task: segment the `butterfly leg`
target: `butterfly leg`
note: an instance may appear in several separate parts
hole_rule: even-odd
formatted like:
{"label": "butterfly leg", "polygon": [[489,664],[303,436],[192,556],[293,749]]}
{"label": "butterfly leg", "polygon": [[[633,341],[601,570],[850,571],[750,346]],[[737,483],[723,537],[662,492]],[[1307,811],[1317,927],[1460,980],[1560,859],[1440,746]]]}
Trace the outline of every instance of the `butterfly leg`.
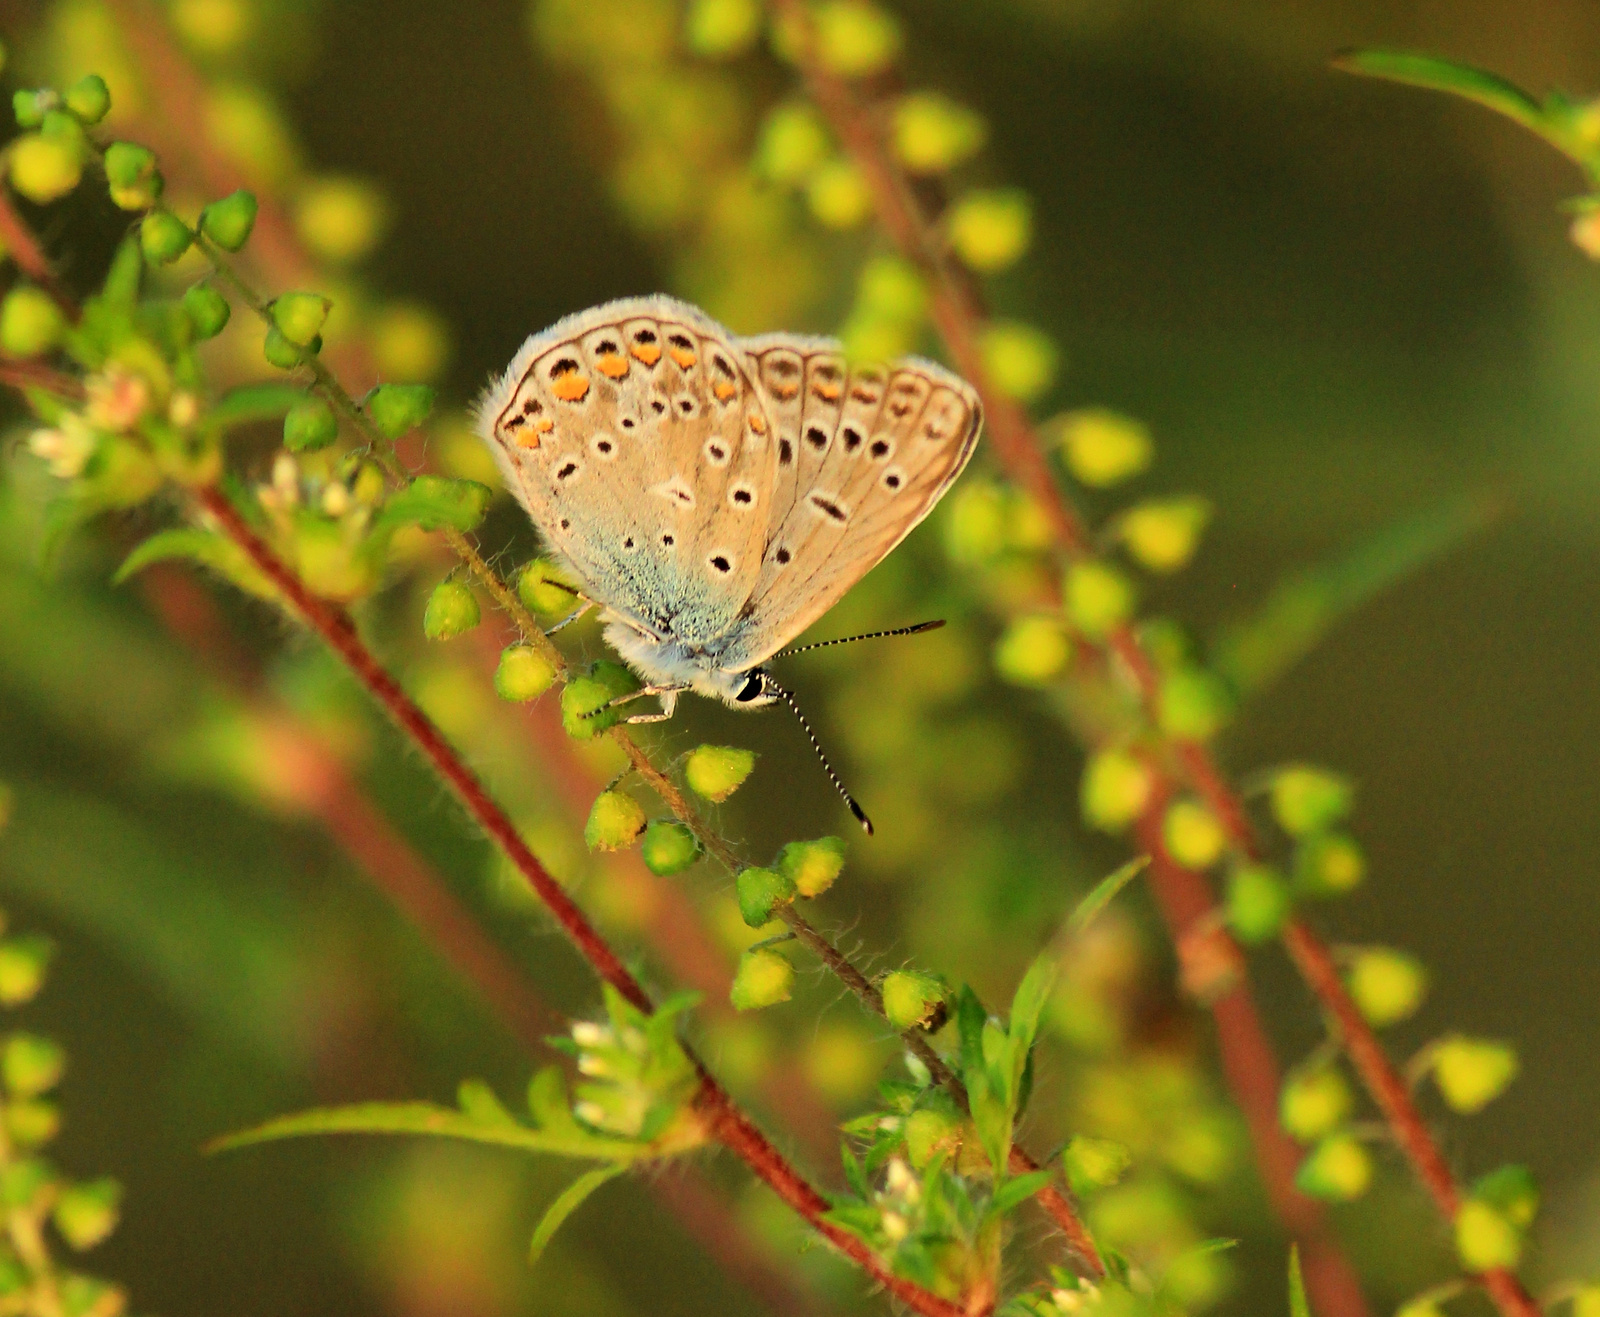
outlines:
{"label": "butterfly leg", "polygon": [[585,598],[580,595],[576,597],[580,602],[581,606],[568,616],[546,630],[544,635],[551,636],[579,620],[597,606],[594,601]]}
{"label": "butterfly leg", "polygon": [[640,724],[661,722],[669,720],[673,717],[678,694],[687,687],[645,687],[634,695],[654,695],[660,698],[661,708],[659,713],[634,715],[624,720],[630,724]]}

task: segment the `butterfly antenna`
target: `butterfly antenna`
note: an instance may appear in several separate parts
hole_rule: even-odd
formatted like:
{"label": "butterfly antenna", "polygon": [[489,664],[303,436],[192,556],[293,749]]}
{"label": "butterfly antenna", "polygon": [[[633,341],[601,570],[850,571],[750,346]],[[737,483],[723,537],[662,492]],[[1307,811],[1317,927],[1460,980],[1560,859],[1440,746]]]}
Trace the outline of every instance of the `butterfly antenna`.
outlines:
{"label": "butterfly antenna", "polygon": [[774,660],[817,649],[879,638],[913,635],[941,628],[946,625],[945,619],[934,619],[909,626],[860,634],[853,636],[812,643],[787,649],[772,656]]}
{"label": "butterfly antenna", "polygon": [[869,836],[874,835],[874,828],[870,819],[860,805],[847,789],[833,768],[809,722],[800,709],[792,692],[776,684],[768,675],[765,679],[766,690],[781,697],[790,709],[807,735],[813,749],[833,786]]}

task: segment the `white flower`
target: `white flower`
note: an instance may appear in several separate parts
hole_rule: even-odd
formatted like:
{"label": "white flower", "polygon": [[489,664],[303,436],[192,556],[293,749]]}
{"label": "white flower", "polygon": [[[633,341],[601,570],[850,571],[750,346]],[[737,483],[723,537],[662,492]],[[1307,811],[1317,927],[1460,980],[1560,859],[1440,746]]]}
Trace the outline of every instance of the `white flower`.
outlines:
{"label": "white flower", "polygon": [[143,378],[116,365],[110,365],[105,371],[89,376],[84,383],[88,402],[84,414],[92,425],[115,433],[122,433],[132,429],[144,415],[150,404],[150,388]]}
{"label": "white flower", "polygon": [[75,413],[65,413],[58,427],[36,430],[30,436],[27,444],[31,452],[48,463],[51,474],[62,479],[72,479],[81,474],[96,446],[96,434],[83,417]]}

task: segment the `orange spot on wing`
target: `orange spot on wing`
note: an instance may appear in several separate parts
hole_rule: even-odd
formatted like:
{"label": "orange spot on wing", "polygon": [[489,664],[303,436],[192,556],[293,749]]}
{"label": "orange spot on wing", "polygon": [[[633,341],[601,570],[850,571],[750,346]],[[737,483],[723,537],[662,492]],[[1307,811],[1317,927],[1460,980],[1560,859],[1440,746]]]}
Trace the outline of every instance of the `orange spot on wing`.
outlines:
{"label": "orange spot on wing", "polygon": [[598,356],[595,361],[596,368],[607,377],[614,380],[624,377],[629,369],[627,361],[620,354],[612,353],[607,353]]}
{"label": "orange spot on wing", "polygon": [[770,391],[778,400],[787,402],[795,398],[799,391],[799,386],[792,383],[775,383],[769,386]]}
{"label": "orange spot on wing", "polygon": [[681,369],[686,370],[695,365],[696,357],[691,350],[673,347],[669,350],[669,354]]}
{"label": "orange spot on wing", "polygon": [[727,402],[735,396],[737,389],[735,385],[726,381],[720,381],[713,385],[713,392],[718,401]]}
{"label": "orange spot on wing", "polygon": [[753,432],[763,435],[767,433],[767,425],[764,419],[758,413],[750,413],[747,419],[748,426]]}
{"label": "orange spot on wing", "polygon": [[586,397],[590,387],[590,379],[578,372],[568,372],[553,380],[550,387],[553,394],[559,399],[569,402],[577,402]]}
{"label": "orange spot on wing", "polygon": [[629,350],[632,355],[648,367],[653,367],[661,356],[661,348],[655,344],[632,343]]}
{"label": "orange spot on wing", "polygon": [[837,384],[818,381],[813,384],[812,389],[813,394],[824,401],[832,402],[838,400],[842,392],[841,387]]}

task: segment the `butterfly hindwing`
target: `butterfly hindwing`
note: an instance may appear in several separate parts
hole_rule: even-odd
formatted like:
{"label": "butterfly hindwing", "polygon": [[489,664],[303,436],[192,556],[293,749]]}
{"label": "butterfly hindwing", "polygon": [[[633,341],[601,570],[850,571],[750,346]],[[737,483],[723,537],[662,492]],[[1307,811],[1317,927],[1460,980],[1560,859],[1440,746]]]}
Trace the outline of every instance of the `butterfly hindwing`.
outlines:
{"label": "butterfly hindwing", "polygon": [[724,329],[689,305],[660,296],[610,303],[573,316],[527,341],[507,372],[479,401],[478,422],[514,492],[554,550],[573,568],[589,597],[653,633],[698,645],[731,632],[758,579],[770,513],[775,457],[771,417],[745,357]]}

